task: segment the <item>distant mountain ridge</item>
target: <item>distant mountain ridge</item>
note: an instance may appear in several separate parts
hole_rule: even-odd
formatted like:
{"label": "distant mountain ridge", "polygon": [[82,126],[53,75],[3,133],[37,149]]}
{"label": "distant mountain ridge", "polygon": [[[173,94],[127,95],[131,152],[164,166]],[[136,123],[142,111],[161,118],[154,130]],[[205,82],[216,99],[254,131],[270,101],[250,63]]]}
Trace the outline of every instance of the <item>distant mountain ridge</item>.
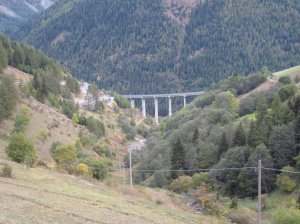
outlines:
{"label": "distant mountain ridge", "polygon": [[54,4],[57,0],[0,0],[0,32],[11,34],[15,32],[29,19],[47,9]]}
{"label": "distant mountain ridge", "polygon": [[56,58],[72,70],[77,77],[90,81],[96,81],[99,87],[118,91],[122,93],[157,93],[181,91],[186,90],[190,91],[202,89],[231,75],[237,73],[244,75],[257,71],[266,66],[273,71],[282,69],[299,64],[300,58],[300,24],[294,21],[300,21],[300,6],[296,0],[278,1],[242,0],[238,1],[180,0],[101,0],[64,0],[47,10],[29,26],[25,27],[20,38],[41,49],[51,56]]}

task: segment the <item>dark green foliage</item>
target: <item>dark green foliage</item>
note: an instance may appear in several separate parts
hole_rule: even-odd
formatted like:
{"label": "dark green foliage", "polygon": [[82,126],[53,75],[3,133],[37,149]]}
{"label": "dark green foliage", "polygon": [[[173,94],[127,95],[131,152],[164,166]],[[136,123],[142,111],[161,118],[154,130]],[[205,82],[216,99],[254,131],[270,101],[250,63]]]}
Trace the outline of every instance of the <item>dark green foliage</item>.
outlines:
{"label": "dark green foliage", "polygon": [[[177,170],[184,170],[185,168],[185,154],[184,149],[182,145],[181,140],[178,138],[174,144],[173,143],[172,149],[171,160],[171,164],[172,170],[173,170],[171,175],[174,179],[178,177],[180,175],[180,171]],[[183,174],[182,171],[181,174]]]}
{"label": "dark green foliage", "polygon": [[[249,196],[253,197],[257,195],[257,187],[258,183],[257,180],[258,180],[256,171],[252,169],[246,169],[241,171],[238,178],[239,182],[239,187],[238,191],[240,196],[245,197],[249,197]],[[244,165],[247,167],[257,167],[258,165],[258,161],[261,160],[264,167],[273,167],[272,155],[271,157],[270,152],[265,145],[261,144],[261,145],[257,146],[251,153],[246,164]],[[262,191],[265,193],[271,192],[274,188],[275,184],[275,177],[274,173],[270,172],[264,172],[262,176]]]}
{"label": "dark green foliage", "polygon": [[11,137],[10,142],[7,148],[7,153],[8,157],[12,159],[14,161],[20,163],[24,163],[30,166],[32,166],[34,163],[36,159],[36,152],[31,142],[26,138],[24,134],[20,133],[16,133],[18,134],[15,134]]}
{"label": "dark green foliage", "polygon": [[[299,35],[300,25],[294,22],[299,20],[300,10],[297,0],[279,1],[244,0],[232,2],[224,0],[214,1],[204,1],[193,9],[189,22],[184,26],[167,17],[163,0],[154,0],[150,2],[146,0],[94,0],[78,1],[68,0],[60,2],[25,28],[25,35],[24,39],[62,61],[74,71],[78,77],[91,81],[95,81],[102,87],[129,93],[148,93],[170,91],[175,89],[198,90],[233,74],[245,75],[256,71],[266,66],[272,71],[286,68],[299,63],[300,54],[297,40]],[[258,76],[247,82],[241,81],[235,88],[238,94],[255,88],[264,78]],[[177,13],[181,14],[185,10],[180,8]],[[64,36],[64,41],[58,41],[60,36]],[[265,68],[261,73],[265,74],[269,72]]]}
{"label": "dark green foliage", "polygon": [[89,117],[87,120],[87,125],[86,125],[89,131],[94,134],[98,137],[102,137],[105,136],[105,128],[104,124],[97,119],[96,119],[93,117]]}
{"label": "dark green foliage", "polygon": [[117,94],[114,94],[114,99],[117,104],[119,107],[124,109],[126,108],[130,108],[130,104],[128,100],[122,96]]}
{"label": "dark green foliage", "polygon": [[293,158],[297,155],[295,147],[295,138],[294,125],[289,124],[291,125],[285,125],[274,127],[271,133],[269,143],[271,155],[272,155],[275,167],[280,169],[284,166],[293,164]]}
{"label": "dark green foliage", "polygon": [[1,73],[3,69],[7,67],[6,66],[8,65],[8,56],[6,50],[4,48],[2,43],[0,41],[0,71]]}
{"label": "dark green foliage", "polygon": [[291,84],[292,81],[290,77],[288,76],[282,76],[284,77],[280,77],[279,80],[280,83],[284,84],[288,85],[286,84]]}
{"label": "dark green foliage", "polygon": [[218,155],[219,160],[223,154],[229,149],[229,146],[226,134],[227,133],[223,132],[219,146]]}
{"label": "dark green foliage", "polygon": [[13,80],[9,79],[10,78],[0,76],[0,121],[1,121],[4,119],[9,117],[16,106],[17,96],[16,90],[14,85]]}
{"label": "dark green foliage", "polygon": [[300,152],[300,116],[298,115],[297,119],[296,117],[295,126],[295,149],[297,154],[299,154]]}
{"label": "dark green foliage", "polygon": [[26,127],[28,124],[30,120],[29,114],[29,110],[28,112],[27,108],[21,108],[21,109],[16,116],[15,120],[15,124],[14,131],[17,132],[24,132]]}
{"label": "dark green foliage", "polygon": [[240,123],[235,132],[235,136],[234,136],[232,145],[235,146],[242,146],[246,145],[246,136],[242,123]]}
{"label": "dark green foliage", "polygon": [[297,91],[297,87],[295,85],[291,84],[289,85],[284,86],[280,89],[279,94],[281,100],[284,101],[295,95],[296,91]]}
{"label": "dark green foliage", "polygon": [[65,100],[67,99],[63,100],[61,104],[62,110],[62,111],[68,118],[72,119],[74,113],[77,113],[78,109],[72,100]]}
{"label": "dark green foliage", "polygon": [[99,160],[88,160],[86,163],[90,168],[92,172],[92,176],[96,179],[100,180],[104,180],[108,175],[109,173],[109,169],[110,169],[112,165],[110,160],[106,159],[103,159]]}
{"label": "dark green foliage", "polygon": [[129,117],[124,116],[120,116],[118,120],[119,122],[119,124],[122,130],[125,134],[127,139],[129,140],[133,140],[135,138],[136,134],[136,128],[134,124],[135,123],[129,122],[131,121],[127,118]]}

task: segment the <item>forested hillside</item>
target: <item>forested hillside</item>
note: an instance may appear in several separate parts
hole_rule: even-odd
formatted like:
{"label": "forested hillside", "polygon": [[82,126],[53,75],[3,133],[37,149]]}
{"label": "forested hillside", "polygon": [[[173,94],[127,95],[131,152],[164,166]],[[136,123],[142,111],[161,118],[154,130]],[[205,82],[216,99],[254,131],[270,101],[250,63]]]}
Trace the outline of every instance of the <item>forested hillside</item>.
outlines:
{"label": "forested hillside", "polygon": [[[299,208],[300,204],[299,192],[300,186],[299,176],[300,172],[300,153],[299,142],[300,128],[299,104],[300,100],[299,83],[299,72],[292,77],[286,76],[271,78],[266,70],[246,78],[239,76],[233,76],[221,82],[217,86],[196,99],[186,108],[178,112],[171,118],[165,120],[148,138],[147,145],[144,151],[135,153],[134,158],[136,170],[142,170],[146,172],[135,172],[135,181],[150,186],[167,188],[176,192],[190,194],[202,203],[202,208],[218,214],[225,211],[223,207],[219,205],[224,203],[222,196],[230,197],[232,201],[231,208],[237,208],[239,200],[243,207],[243,198],[257,198],[257,172],[258,160],[261,160],[264,168],[262,178],[262,190],[264,194],[264,212],[272,215],[275,221],[269,223],[294,223],[281,221],[275,214],[277,208],[288,206],[280,203],[276,206],[272,200],[281,194],[285,197],[290,194],[294,201],[288,208]],[[299,212],[295,211],[294,216],[286,208],[286,220],[299,220]],[[240,213],[243,218],[251,223],[246,211]],[[266,216],[265,220],[274,220],[270,217]],[[236,223],[249,223],[240,221]]]}
{"label": "forested hillside", "polygon": [[299,63],[299,28],[300,11],[298,0],[276,1],[269,0],[213,1],[185,1],[180,4],[176,1],[155,0],[150,2],[145,0],[115,0],[111,1],[79,0],[75,1],[65,0],[50,9],[28,27],[23,29],[23,39],[41,49],[70,67],[76,76],[90,81],[96,80],[100,87],[117,90],[122,93],[143,93],[164,92],[186,90],[198,90],[208,86],[232,74],[237,74],[245,75],[258,70],[265,66],[273,71],[295,65]]}

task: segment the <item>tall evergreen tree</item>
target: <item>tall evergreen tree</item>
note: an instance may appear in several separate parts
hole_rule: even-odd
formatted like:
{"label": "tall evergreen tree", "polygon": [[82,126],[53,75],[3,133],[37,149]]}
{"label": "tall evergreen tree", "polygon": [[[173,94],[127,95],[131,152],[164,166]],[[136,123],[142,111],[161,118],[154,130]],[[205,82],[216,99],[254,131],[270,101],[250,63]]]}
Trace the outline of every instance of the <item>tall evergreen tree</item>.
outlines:
{"label": "tall evergreen tree", "polygon": [[300,152],[300,115],[298,115],[295,122],[295,146],[296,154],[299,154]]}
{"label": "tall evergreen tree", "polygon": [[8,64],[8,58],[7,53],[4,48],[1,42],[0,43],[0,73]]}
{"label": "tall evergreen tree", "polygon": [[219,160],[222,155],[223,154],[228,150],[229,146],[228,141],[226,135],[226,134],[227,133],[223,132],[219,146],[218,153],[218,159],[219,157]]}
{"label": "tall evergreen tree", "polygon": [[235,135],[233,141],[233,146],[242,146],[246,145],[246,135],[243,127],[241,123],[240,123],[238,127],[235,132]]}
{"label": "tall evergreen tree", "polygon": [[198,128],[196,128],[193,133],[192,142],[195,144],[197,144],[199,137],[199,132]]}
{"label": "tall evergreen tree", "polygon": [[[174,170],[184,170],[185,166],[185,153],[184,148],[182,144],[180,139],[178,138],[175,143],[172,147],[171,164],[171,169]],[[173,171],[171,176],[175,179],[176,178],[179,176],[179,173],[175,171]]]}

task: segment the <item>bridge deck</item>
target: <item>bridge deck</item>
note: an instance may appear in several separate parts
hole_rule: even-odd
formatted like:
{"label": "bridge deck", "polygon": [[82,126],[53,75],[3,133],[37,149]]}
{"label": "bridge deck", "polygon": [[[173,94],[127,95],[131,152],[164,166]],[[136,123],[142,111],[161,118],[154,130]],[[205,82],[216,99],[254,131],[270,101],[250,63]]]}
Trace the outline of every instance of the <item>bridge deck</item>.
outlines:
{"label": "bridge deck", "polygon": [[125,97],[129,99],[137,99],[154,98],[159,98],[176,97],[183,97],[192,96],[196,96],[200,95],[204,93],[203,91],[199,92],[194,92],[178,93],[162,94],[148,94],[132,95],[122,95]]}

